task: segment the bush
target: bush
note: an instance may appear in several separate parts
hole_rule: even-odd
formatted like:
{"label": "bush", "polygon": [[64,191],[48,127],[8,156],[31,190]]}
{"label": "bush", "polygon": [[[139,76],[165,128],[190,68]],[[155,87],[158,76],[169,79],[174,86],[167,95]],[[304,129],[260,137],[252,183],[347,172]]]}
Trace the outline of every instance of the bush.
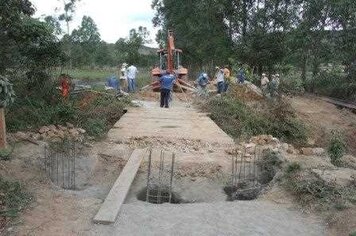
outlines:
{"label": "bush", "polygon": [[286,74],[281,76],[281,79],[279,88],[281,92],[288,94],[295,94],[295,95],[304,93],[304,84],[300,76],[301,75],[294,72],[290,72],[292,73]]}
{"label": "bush", "polygon": [[286,173],[289,174],[295,173],[301,170],[301,168],[300,164],[296,162],[293,162],[291,163],[287,166]]}
{"label": "bush", "polygon": [[88,134],[92,136],[99,137],[103,135],[106,132],[107,128],[105,120],[101,119],[93,119],[89,118],[85,123],[83,123],[82,127],[86,130]]}
{"label": "bush", "polygon": [[335,131],[332,131],[331,139],[330,139],[328,147],[328,153],[332,163],[333,164],[337,166],[338,166],[341,164],[341,160],[346,151],[346,144],[340,133]]}
{"label": "bush", "polygon": [[44,125],[57,124],[64,124],[68,122],[72,123],[78,127],[82,127],[87,130],[89,135],[97,136],[98,137],[105,133],[124,113],[124,107],[131,102],[127,99],[118,100],[114,95],[99,94],[87,92],[79,95],[68,100],[64,100],[55,94],[50,97],[44,97],[32,95],[24,97],[19,97],[12,106],[10,106],[6,115],[7,117],[7,127],[10,132],[15,132],[21,130],[35,130]]}
{"label": "bush", "polygon": [[282,162],[279,157],[278,155],[280,155],[278,153],[271,151],[266,152],[268,153],[264,153],[263,157],[256,163],[257,165],[261,170],[261,172],[259,178],[259,182],[262,184],[266,184],[272,181],[278,170],[281,166]]}
{"label": "bush", "polygon": [[263,134],[270,134],[285,141],[300,144],[304,143],[306,139],[306,129],[302,123],[297,119],[290,105],[283,101],[262,103],[261,107],[254,109],[231,97],[226,97],[224,98],[211,98],[206,104],[202,104],[202,108],[206,111],[210,113],[210,117],[226,132],[235,138],[248,138],[252,136]]}
{"label": "bush", "polygon": [[[333,208],[340,210],[345,209],[348,205],[352,204],[353,199],[356,193],[356,189],[354,188],[341,187],[331,183],[327,183],[308,170],[302,171],[293,171],[289,168],[287,168],[283,184],[287,190],[288,190],[297,197],[298,201],[304,206],[315,207],[319,210],[325,210]],[[295,167],[291,168],[295,170]]]}
{"label": "bush", "polygon": [[28,204],[31,199],[30,195],[23,190],[23,188],[19,182],[12,182],[5,180],[4,179],[0,177],[0,216],[13,217],[17,216],[18,212],[22,209]]}

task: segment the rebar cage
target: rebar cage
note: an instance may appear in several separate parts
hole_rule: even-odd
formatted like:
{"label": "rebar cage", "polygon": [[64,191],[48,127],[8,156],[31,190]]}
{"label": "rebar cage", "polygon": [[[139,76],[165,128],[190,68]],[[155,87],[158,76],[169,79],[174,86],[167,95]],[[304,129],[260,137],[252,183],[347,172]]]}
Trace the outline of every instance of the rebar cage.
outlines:
{"label": "rebar cage", "polygon": [[148,167],[146,193],[146,201],[152,203],[159,204],[167,202],[170,203],[174,203],[173,192],[174,162],[175,164],[175,153],[169,153],[162,151],[154,150],[150,149],[148,159]]}
{"label": "rebar cage", "polygon": [[52,144],[44,146],[44,166],[47,174],[53,183],[60,187],[64,189],[69,189],[74,190],[76,187],[76,159],[78,154],[78,150],[76,142],[62,142],[60,143]]}

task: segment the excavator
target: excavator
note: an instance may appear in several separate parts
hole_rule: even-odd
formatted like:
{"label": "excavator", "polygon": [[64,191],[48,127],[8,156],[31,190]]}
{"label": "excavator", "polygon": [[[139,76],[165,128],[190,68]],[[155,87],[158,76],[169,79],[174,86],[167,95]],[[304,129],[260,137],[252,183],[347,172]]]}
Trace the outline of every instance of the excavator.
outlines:
{"label": "excavator", "polygon": [[164,74],[168,71],[168,72],[176,75],[177,79],[173,89],[176,92],[183,92],[187,90],[195,91],[195,87],[191,86],[186,80],[188,74],[188,70],[181,65],[182,51],[183,50],[175,48],[173,31],[168,29],[167,42],[167,49],[160,49],[157,51],[159,58],[159,65],[152,69],[151,73],[151,77],[153,81],[150,86],[152,87],[153,91],[157,92],[160,91],[160,84],[157,78]]}

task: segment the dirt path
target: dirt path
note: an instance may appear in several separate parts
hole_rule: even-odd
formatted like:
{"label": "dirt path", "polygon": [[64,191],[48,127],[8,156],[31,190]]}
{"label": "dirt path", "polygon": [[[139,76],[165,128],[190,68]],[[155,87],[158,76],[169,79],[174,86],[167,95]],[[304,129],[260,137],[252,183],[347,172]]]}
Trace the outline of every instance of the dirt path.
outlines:
{"label": "dirt path", "polygon": [[[321,220],[308,216],[294,209],[290,202],[266,198],[248,202],[244,201],[227,202],[223,189],[230,177],[231,157],[226,151],[234,145],[233,140],[205,115],[186,105],[177,101],[173,105],[171,109],[161,109],[156,102],[141,102],[142,106],[129,110],[108,134],[107,139],[96,144],[87,150],[90,167],[87,160],[85,171],[89,173],[87,178],[80,180],[82,188],[76,191],[63,190],[49,183],[39,164],[42,149],[31,144],[23,146],[15,152],[15,157],[10,163],[12,170],[11,175],[20,171],[26,173],[26,177],[18,178],[25,180],[36,197],[30,208],[25,211],[18,224],[8,231],[9,235],[282,235],[325,235],[326,229]],[[136,196],[146,184],[146,176],[147,162],[143,163],[129,193],[117,222],[113,225],[94,225],[92,220],[133,149],[139,147],[150,147],[174,151],[177,157],[174,191],[190,203],[177,205],[169,204],[155,205],[139,201]]]}
{"label": "dirt path", "polygon": [[299,117],[307,124],[311,131],[310,135],[312,136],[311,144],[315,143],[316,146],[326,147],[328,143],[328,138],[332,130],[337,130],[342,132],[345,136],[348,146],[348,150],[351,154],[356,155],[356,143],[355,139],[356,135],[356,115],[350,111],[346,109],[340,109],[336,106],[332,104],[312,96],[305,96],[301,97],[294,97],[290,99],[291,104],[296,110]]}

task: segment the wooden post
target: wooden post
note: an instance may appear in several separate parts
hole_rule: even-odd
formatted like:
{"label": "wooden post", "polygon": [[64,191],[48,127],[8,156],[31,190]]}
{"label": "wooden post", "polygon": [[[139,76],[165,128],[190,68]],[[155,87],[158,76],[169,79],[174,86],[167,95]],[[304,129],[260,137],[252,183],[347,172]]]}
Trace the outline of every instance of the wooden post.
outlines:
{"label": "wooden post", "polygon": [[6,135],[6,126],[5,121],[4,108],[0,108],[0,149],[4,149],[7,148]]}

